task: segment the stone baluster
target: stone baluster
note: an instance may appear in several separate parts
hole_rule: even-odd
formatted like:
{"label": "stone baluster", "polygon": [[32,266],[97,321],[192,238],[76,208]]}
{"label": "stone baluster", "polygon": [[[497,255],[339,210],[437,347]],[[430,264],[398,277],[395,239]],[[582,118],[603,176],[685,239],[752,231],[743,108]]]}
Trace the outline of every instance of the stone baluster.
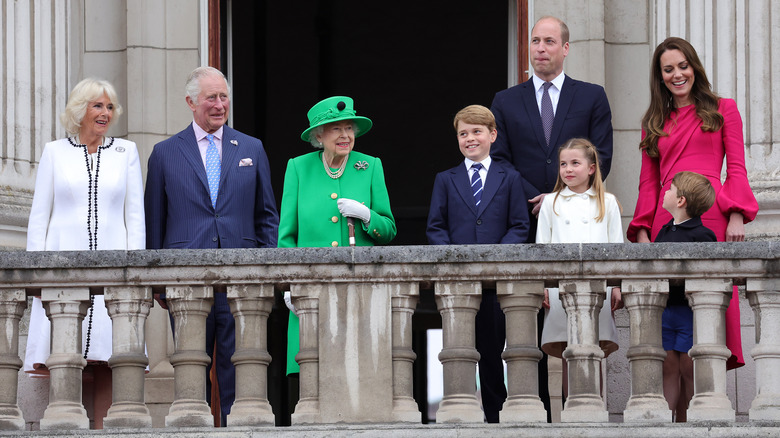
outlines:
{"label": "stone baluster", "polygon": [[43,288],[41,292],[42,304],[51,323],[51,353],[45,364],[50,372],[49,403],[40,422],[40,430],[89,429],[89,419],[82,403],[82,373],[87,361],[83,358],[82,341],[82,322],[89,307],[90,292],[88,288]]}
{"label": "stone baluster", "polygon": [[319,283],[291,284],[292,299],[299,318],[299,329],[300,349],[295,358],[300,367],[299,382],[299,391],[300,397],[292,417],[292,424],[321,423],[321,416],[319,398],[319,297],[323,292],[326,285]]}
{"label": "stone baluster", "polygon": [[543,357],[538,345],[537,328],[537,316],[543,300],[544,286],[543,281],[498,281],[497,286],[497,297],[506,316],[506,333],[507,345],[502,357],[507,363],[508,396],[499,415],[501,423],[514,422],[546,422],[547,415],[544,406],[539,397],[538,378],[538,362]]}
{"label": "stone baluster", "polygon": [[559,282],[560,297],[567,314],[568,344],[562,355],[568,361],[568,382],[569,394],[561,415],[561,422],[608,422],[608,413],[600,393],[601,385],[600,364],[605,355],[599,346],[599,313],[606,294],[606,280],[568,280]]}
{"label": "stone baluster", "polygon": [[443,397],[436,414],[436,423],[459,422],[470,422],[481,423],[484,419],[484,415],[476,398],[476,365],[480,356],[475,347],[475,318],[481,302],[481,283],[470,281],[436,282],[435,287],[436,302],[442,317],[443,337],[443,348],[439,355],[443,368]]}
{"label": "stone baluster", "polygon": [[630,346],[626,355],[630,363],[631,377],[631,395],[624,411],[624,422],[671,422],[672,415],[663,394],[663,363],[666,356],[662,343],[661,319],[668,297],[669,289],[668,280],[623,280],[622,285],[622,297],[629,314],[630,332]]}
{"label": "stone baluster", "polygon": [[735,421],[735,412],[726,393],[726,361],[732,355],[726,346],[725,313],[732,295],[732,285],[730,280],[722,279],[687,279],[685,283],[686,294],[694,316],[694,325],[693,346],[689,352],[694,368],[694,395],[689,405],[687,416],[688,422],[709,421]]}
{"label": "stone baluster", "polygon": [[747,297],[755,315],[756,337],[756,345],[750,353],[755,361],[756,373],[756,396],[749,411],[749,418],[753,421],[780,421],[780,278],[767,278],[763,279],[747,279]]}
{"label": "stone baluster", "polygon": [[392,347],[393,369],[393,406],[392,419],[397,422],[409,422],[420,423],[422,418],[418,406],[413,397],[413,364],[417,356],[412,349],[412,318],[419,296],[419,285],[415,283],[389,283],[392,307]]}
{"label": "stone baluster", "polygon": [[165,427],[212,427],[215,421],[206,400],[206,367],[211,362],[205,351],[206,343],[206,319],[214,302],[212,286],[167,286],[166,291],[167,302],[174,319],[174,336],[175,352],[171,357],[170,361],[174,368],[174,400],[165,419]]}
{"label": "stone baluster", "polygon": [[112,354],[109,361],[112,371],[112,403],[103,422],[105,428],[147,428],[152,426],[151,415],[144,401],[145,392],[144,387],[145,371],[148,361],[145,351],[145,324],[152,305],[152,292],[150,287],[128,287],[105,287],[104,297],[108,313],[112,320]]}
{"label": "stone baluster", "polygon": [[22,362],[19,357],[18,347],[19,343],[19,324],[26,307],[26,295],[24,289],[0,289],[0,379],[3,383],[0,387],[0,430],[11,430],[20,431],[25,429],[25,421],[17,403],[18,375]]}
{"label": "stone baluster", "polygon": [[230,413],[227,417],[227,425],[235,426],[273,425],[275,418],[267,396],[267,370],[272,358],[267,350],[267,321],[273,305],[274,287],[270,283],[261,285],[232,285],[227,287],[227,296],[235,322],[236,331],[235,352],[231,358],[236,370],[236,397]]}

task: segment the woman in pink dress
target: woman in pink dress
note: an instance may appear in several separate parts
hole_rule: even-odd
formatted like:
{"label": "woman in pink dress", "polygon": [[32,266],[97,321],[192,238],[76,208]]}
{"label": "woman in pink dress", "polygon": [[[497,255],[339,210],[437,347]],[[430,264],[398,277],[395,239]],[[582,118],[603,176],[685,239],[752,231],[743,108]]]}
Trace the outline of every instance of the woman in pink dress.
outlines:
{"label": "woman in pink dress", "polygon": [[[651,62],[651,103],[642,120],[642,139],[640,145],[642,160],[638,199],[633,219],[628,228],[627,237],[632,242],[653,242],[661,227],[671,219],[671,215],[662,207],[663,195],[670,186],[672,178],[678,171],[692,171],[707,176],[717,194],[715,205],[702,216],[703,224],[714,232],[719,241],[744,241],[744,224],[753,220],[758,212],[758,204],[748,182],[745,165],[742,121],[734,100],[718,97],[712,90],[703,67],[693,46],[684,39],[672,37],[662,42],[656,49]],[[726,364],[728,369],[744,365],[741,346],[738,297],[736,287],[726,315],[727,345],[733,354]],[[726,160],[726,177],[722,183],[721,177],[724,156]]]}

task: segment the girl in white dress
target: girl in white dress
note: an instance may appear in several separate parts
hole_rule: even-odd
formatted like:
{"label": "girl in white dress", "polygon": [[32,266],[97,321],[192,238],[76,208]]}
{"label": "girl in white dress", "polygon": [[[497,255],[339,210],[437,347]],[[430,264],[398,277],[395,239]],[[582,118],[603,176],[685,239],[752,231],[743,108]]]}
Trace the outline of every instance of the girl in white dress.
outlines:
{"label": "girl in white dress", "polygon": [[[588,139],[573,138],[559,148],[559,173],[554,192],[544,197],[539,213],[536,243],[623,243],[623,236],[620,207],[614,195],[605,192],[600,170],[597,149]],[[542,350],[549,355],[560,358],[567,344],[567,318],[559,297],[557,288],[545,289],[544,306],[546,310],[542,336]],[[607,291],[607,296],[599,316],[599,331],[600,345],[606,356],[617,350],[617,333],[612,313],[623,305],[619,286]],[[564,360],[563,373],[563,391],[566,396],[568,387],[567,368]]]}
{"label": "girl in white dress", "polygon": [[[38,165],[35,190],[28,224],[27,251],[98,250],[128,250],[145,248],[145,225],[141,168],[136,144],[130,141],[105,136],[109,126],[122,113],[115,90],[108,82],[89,78],[83,80],[71,91],[61,122],[69,136],[46,144]],[[93,295],[94,301],[82,324],[82,345],[84,357],[88,361],[89,377],[94,376],[92,396],[94,428],[102,428],[102,421],[111,402],[111,373],[106,363],[112,354],[112,324],[101,295]],[[44,365],[50,353],[51,326],[40,299],[33,298],[24,366],[26,373],[49,375]]]}

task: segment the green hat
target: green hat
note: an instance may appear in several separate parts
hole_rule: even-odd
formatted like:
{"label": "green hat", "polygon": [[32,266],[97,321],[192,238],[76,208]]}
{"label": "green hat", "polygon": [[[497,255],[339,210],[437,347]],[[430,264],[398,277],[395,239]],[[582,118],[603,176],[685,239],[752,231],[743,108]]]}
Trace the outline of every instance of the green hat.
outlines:
{"label": "green hat", "polygon": [[310,125],[301,135],[301,139],[308,142],[310,132],[317,127],[330,123],[347,120],[353,120],[357,128],[356,138],[362,135],[370,130],[373,124],[371,120],[365,117],[355,115],[353,99],[345,96],[334,96],[323,100],[314,105],[307,113]]}

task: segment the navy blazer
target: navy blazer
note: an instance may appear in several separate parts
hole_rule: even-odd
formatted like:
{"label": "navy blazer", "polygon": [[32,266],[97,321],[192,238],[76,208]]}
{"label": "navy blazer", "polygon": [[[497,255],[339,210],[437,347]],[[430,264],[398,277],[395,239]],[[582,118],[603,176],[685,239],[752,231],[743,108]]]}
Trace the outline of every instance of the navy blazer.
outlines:
{"label": "navy blazer", "polygon": [[673,218],[663,226],[656,237],[655,242],[716,242],[717,238],[712,230],[703,225],[701,217],[695,217],[675,226]]}
{"label": "navy blazer", "polygon": [[558,148],[569,139],[576,137],[588,138],[597,148],[600,158],[602,178],[606,178],[610,170],[613,147],[613,133],[611,121],[611,112],[605,91],[601,86],[576,80],[565,76],[559,98],[552,129],[549,149],[546,145],[539,108],[536,99],[536,93],[532,79],[497,93],[490,108],[496,117],[498,136],[491,148],[491,156],[511,163],[522,175],[526,195],[531,198],[543,193],[550,193],[554,188],[559,171]]}
{"label": "navy blazer", "polygon": [[427,225],[427,237],[430,244],[474,244],[523,243],[527,240],[529,229],[529,221],[521,175],[509,165],[493,160],[489,168],[479,209],[476,207],[466,166],[463,162],[453,168],[438,174],[435,179]]}
{"label": "navy blazer", "polygon": [[[276,247],[279,220],[270,180],[270,169],[268,159],[260,140],[237,131],[225,125],[223,129],[221,174],[216,209],[211,205],[205,168],[200,154],[192,125],[164,141],[156,144],[149,158],[145,195],[147,249],[172,248],[235,248]],[[251,159],[252,166],[239,166],[239,162],[246,159]]]}

